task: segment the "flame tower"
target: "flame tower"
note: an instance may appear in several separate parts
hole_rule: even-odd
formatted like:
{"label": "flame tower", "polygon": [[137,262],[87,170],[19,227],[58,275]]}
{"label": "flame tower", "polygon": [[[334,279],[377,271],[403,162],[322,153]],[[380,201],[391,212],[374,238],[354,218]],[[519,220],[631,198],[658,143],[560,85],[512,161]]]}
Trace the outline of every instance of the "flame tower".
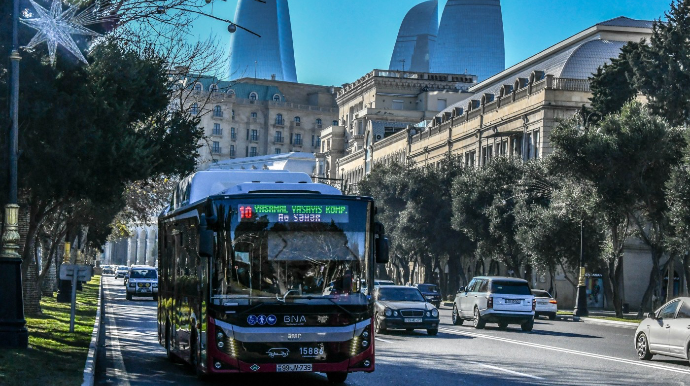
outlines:
{"label": "flame tower", "polygon": [[239,28],[230,38],[230,59],[229,76],[230,80],[248,77],[254,77],[262,79],[271,79],[274,75],[276,80],[297,82],[291,24],[288,4],[287,0],[268,0],[261,2],[254,0],[239,0],[237,7],[234,21],[239,25],[259,34],[261,38]]}
{"label": "flame tower", "polygon": [[500,0],[448,0],[442,16],[435,48],[430,63],[430,71],[438,73],[451,73],[458,74],[467,73],[477,75],[480,82],[504,70],[505,61],[504,33]]}
{"label": "flame tower", "polygon": [[429,62],[435,47],[438,30],[438,0],[426,1],[413,7],[406,15],[401,25],[398,36],[389,67],[390,70],[404,70],[422,72],[429,72]]}

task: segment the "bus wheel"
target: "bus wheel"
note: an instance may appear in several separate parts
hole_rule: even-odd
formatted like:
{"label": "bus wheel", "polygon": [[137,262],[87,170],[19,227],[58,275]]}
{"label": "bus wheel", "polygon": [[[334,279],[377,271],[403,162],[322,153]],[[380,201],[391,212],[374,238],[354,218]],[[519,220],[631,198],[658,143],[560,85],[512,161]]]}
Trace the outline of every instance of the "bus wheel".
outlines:
{"label": "bus wheel", "polygon": [[341,384],[345,382],[347,378],[348,374],[349,373],[343,372],[328,372],[327,375],[328,381],[331,383]]}

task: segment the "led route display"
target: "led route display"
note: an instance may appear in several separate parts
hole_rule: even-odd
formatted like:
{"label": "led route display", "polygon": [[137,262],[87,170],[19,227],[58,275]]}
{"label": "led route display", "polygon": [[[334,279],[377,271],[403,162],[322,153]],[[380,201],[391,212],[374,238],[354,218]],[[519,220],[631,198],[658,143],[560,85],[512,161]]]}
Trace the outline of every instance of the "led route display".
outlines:
{"label": "led route display", "polygon": [[245,221],[266,218],[269,222],[314,223],[324,222],[349,223],[349,205],[303,205],[299,204],[277,205],[253,204],[245,205],[239,204],[238,210],[240,221]]}

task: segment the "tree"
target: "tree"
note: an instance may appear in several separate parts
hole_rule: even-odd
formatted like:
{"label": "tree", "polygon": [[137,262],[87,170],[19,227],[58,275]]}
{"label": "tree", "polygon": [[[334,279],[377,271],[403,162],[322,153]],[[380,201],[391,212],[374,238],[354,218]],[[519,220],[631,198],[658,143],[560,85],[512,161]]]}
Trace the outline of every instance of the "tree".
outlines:
{"label": "tree", "polygon": [[675,167],[669,180],[666,187],[667,200],[667,204],[669,208],[669,222],[670,228],[669,235],[666,239],[666,246],[672,256],[682,257],[683,267],[686,279],[688,292],[690,292],[690,254],[688,254],[688,245],[690,245],[690,132],[685,130],[686,146],[683,152],[683,159],[681,163]]}
{"label": "tree", "polygon": [[591,104],[592,109],[603,117],[603,116],[620,111],[624,104],[635,98],[638,92],[633,81],[633,70],[630,62],[639,50],[640,43],[631,42],[625,45],[622,49],[619,57],[612,59],[610,64],[605,64],[597,69],[597,71],[590,79],[590,85],[592,93]]}
{"label": "tree", "polygon": [[638,54],[629,58],[633,74],[633,81],[639,91],[647,97],[649,107],[652,113],[664,117],[673,126],[679,126],[690,122],[690,90],[687,86],[690,82],[690,55],[687,42],[690,38],[690,0],[674,0],[665,14],[667,22],[658,21],[654,23],[652,36],[648,44],[643,43],[639,45]]}
{"label": "tree", "polygon": [[453,228],[465,234],[472,242],[476,243],[478,256],[489,257],[504,264],[518,276],[522,276],[521,271],[526,257],[516,238],[516,226],[515,209],[521,199],[519,183],[524,173],[524,166],[521,161],[505,158],[496,158],[482,168],[470,169],[455,179],[452,190],[453,204],[453,212],[452,223]]}
{"label": "tree", "polygon": [[[171,90],[165,63],[152,52],[138,53],[107,39],[95,47],[90,56],[91,66],[85,67],[59,60],[54,67],[45,64],[39,51],[23,53],[20,98],[20,134],[19,186],[24,201],[31,210],[26,246],[22,252],[23,260],[27,263],[33,260],[34,243],[40,227],[48,216],[66,208],[90,204],[103,214],[109,213],[109,220],[99,216],[90,220],[102,225],[110,222],[117,211],[108,209],[117,204],[123,206],[122,196],[128,184],[161,175],[174,176],[189,173],[196,165],[198,144],[203,134],[198,127],[198,118],[183,111],[167,111]],[[0,174],[0,190],[3,197],[7,190],[6,168]],[[7,105],[7,93],[0,95],[0,105]],[[101,235],[107,232],[93,229],[88,235]],[[7,117],[2,115],[2,127],[8,127]],[[0,146],[6,147],[6,136],[0,137]],[[30,264],[24,264],[25,271]]]}
{"label": "tree", "polygon": [[671,9],[665,13],[667,22],[656,21],[653,26],[653,31],[649,42],[631,43],[624,46],[618,58],[612,59],[612,63],[599,68],[592,78],[592,108],[603,115],[620,111],[624,104],[640,93],[646,97],[649,108],[653,114],[663,117],[673,126],[687,124],[690,120],[690,90],[687,86],[690,82],[690,56],[687,49],[687,42],[690,38],[690,0],[675,0],[670,5]]}
{"label": "tree", "polygon": [[531,265],[540,270],[551,273],[552,278],[559,268],[573,288],[577,286],[577,277],[570,277],[569,272],[577,272],[580,262],[581,245],[587,266],[593,271],[601,268],[605,244],[605,233],[597,212],[597,203],[596,192],[591,184],[550,174],[548,164],[551,160],[547,158],[544,162],[534,163],[521,183],[526,188],[525,193],[527,200],[517,208],[516,220],[517,226],[517,239],[525,252]]}
{"label": "tree", "polygon": [[663,189],[673,167],[679,160],[680,147],[685,145],[679,130],[671,129],[664,120],[650,115],[649,111],[638,102],[625,104],[620,114],[612,114],[606,117],[594,128],[583,127],[579,117],[563,122],[552,133],[551,139],[555,149],[552,158],[554,172],[591,183],[600,199],[598,205],[608,232],[610,251],[608,258],[610,284],[613,292],[613,303],[618,315],[622,314],[621,282],[624,243],[633,231],[650,247],[654,266],[648,287],[653,288],[658,284],[658,263],[663,251],[665,229],[665,196]]}
{"label": "tree", "polygon": [[[423,280],[431,283],[433,273],[438,270],[441,274],[439,278],[442,290],[449,292],[454,290],[457,283],[453,280],[443,280],[445,273],[443,262],[448,262],[452,278],[462,273],[462,269],[458,269],[460,260],[472,246],[467,238],[450,227],[452,212],[451,186],[455,177],[464,171],[457,157],[450,157],[441,162],[438,168],[418,167],[396,163],[389,165],[377,165],[369,175],[359,185],[361,194],[369,195],[375,198],[378,211],[378,217],[386,228],[392,242],[393,259],[391,263],[405,280],[410,277],[409,263],[414,262],[416,266],[425,268]],[[445,288],[445,282],[450,282],[451,288]]]}

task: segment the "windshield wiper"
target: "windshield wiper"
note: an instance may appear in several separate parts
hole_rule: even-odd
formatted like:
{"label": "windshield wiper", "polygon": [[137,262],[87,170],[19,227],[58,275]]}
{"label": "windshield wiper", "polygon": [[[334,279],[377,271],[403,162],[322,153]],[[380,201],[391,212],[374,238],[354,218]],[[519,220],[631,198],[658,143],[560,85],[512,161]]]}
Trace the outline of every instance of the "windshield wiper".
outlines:
{"label": "windshield wiper", "polygon": [[276,294],[276,300],[281,301],[279,302],[285,303],[288,295],[293,292],[301,293],[301,291],[296,289],[290,289],[292,290],[288,290],[283,296],[282,299],[280,298],[278,294]]}

